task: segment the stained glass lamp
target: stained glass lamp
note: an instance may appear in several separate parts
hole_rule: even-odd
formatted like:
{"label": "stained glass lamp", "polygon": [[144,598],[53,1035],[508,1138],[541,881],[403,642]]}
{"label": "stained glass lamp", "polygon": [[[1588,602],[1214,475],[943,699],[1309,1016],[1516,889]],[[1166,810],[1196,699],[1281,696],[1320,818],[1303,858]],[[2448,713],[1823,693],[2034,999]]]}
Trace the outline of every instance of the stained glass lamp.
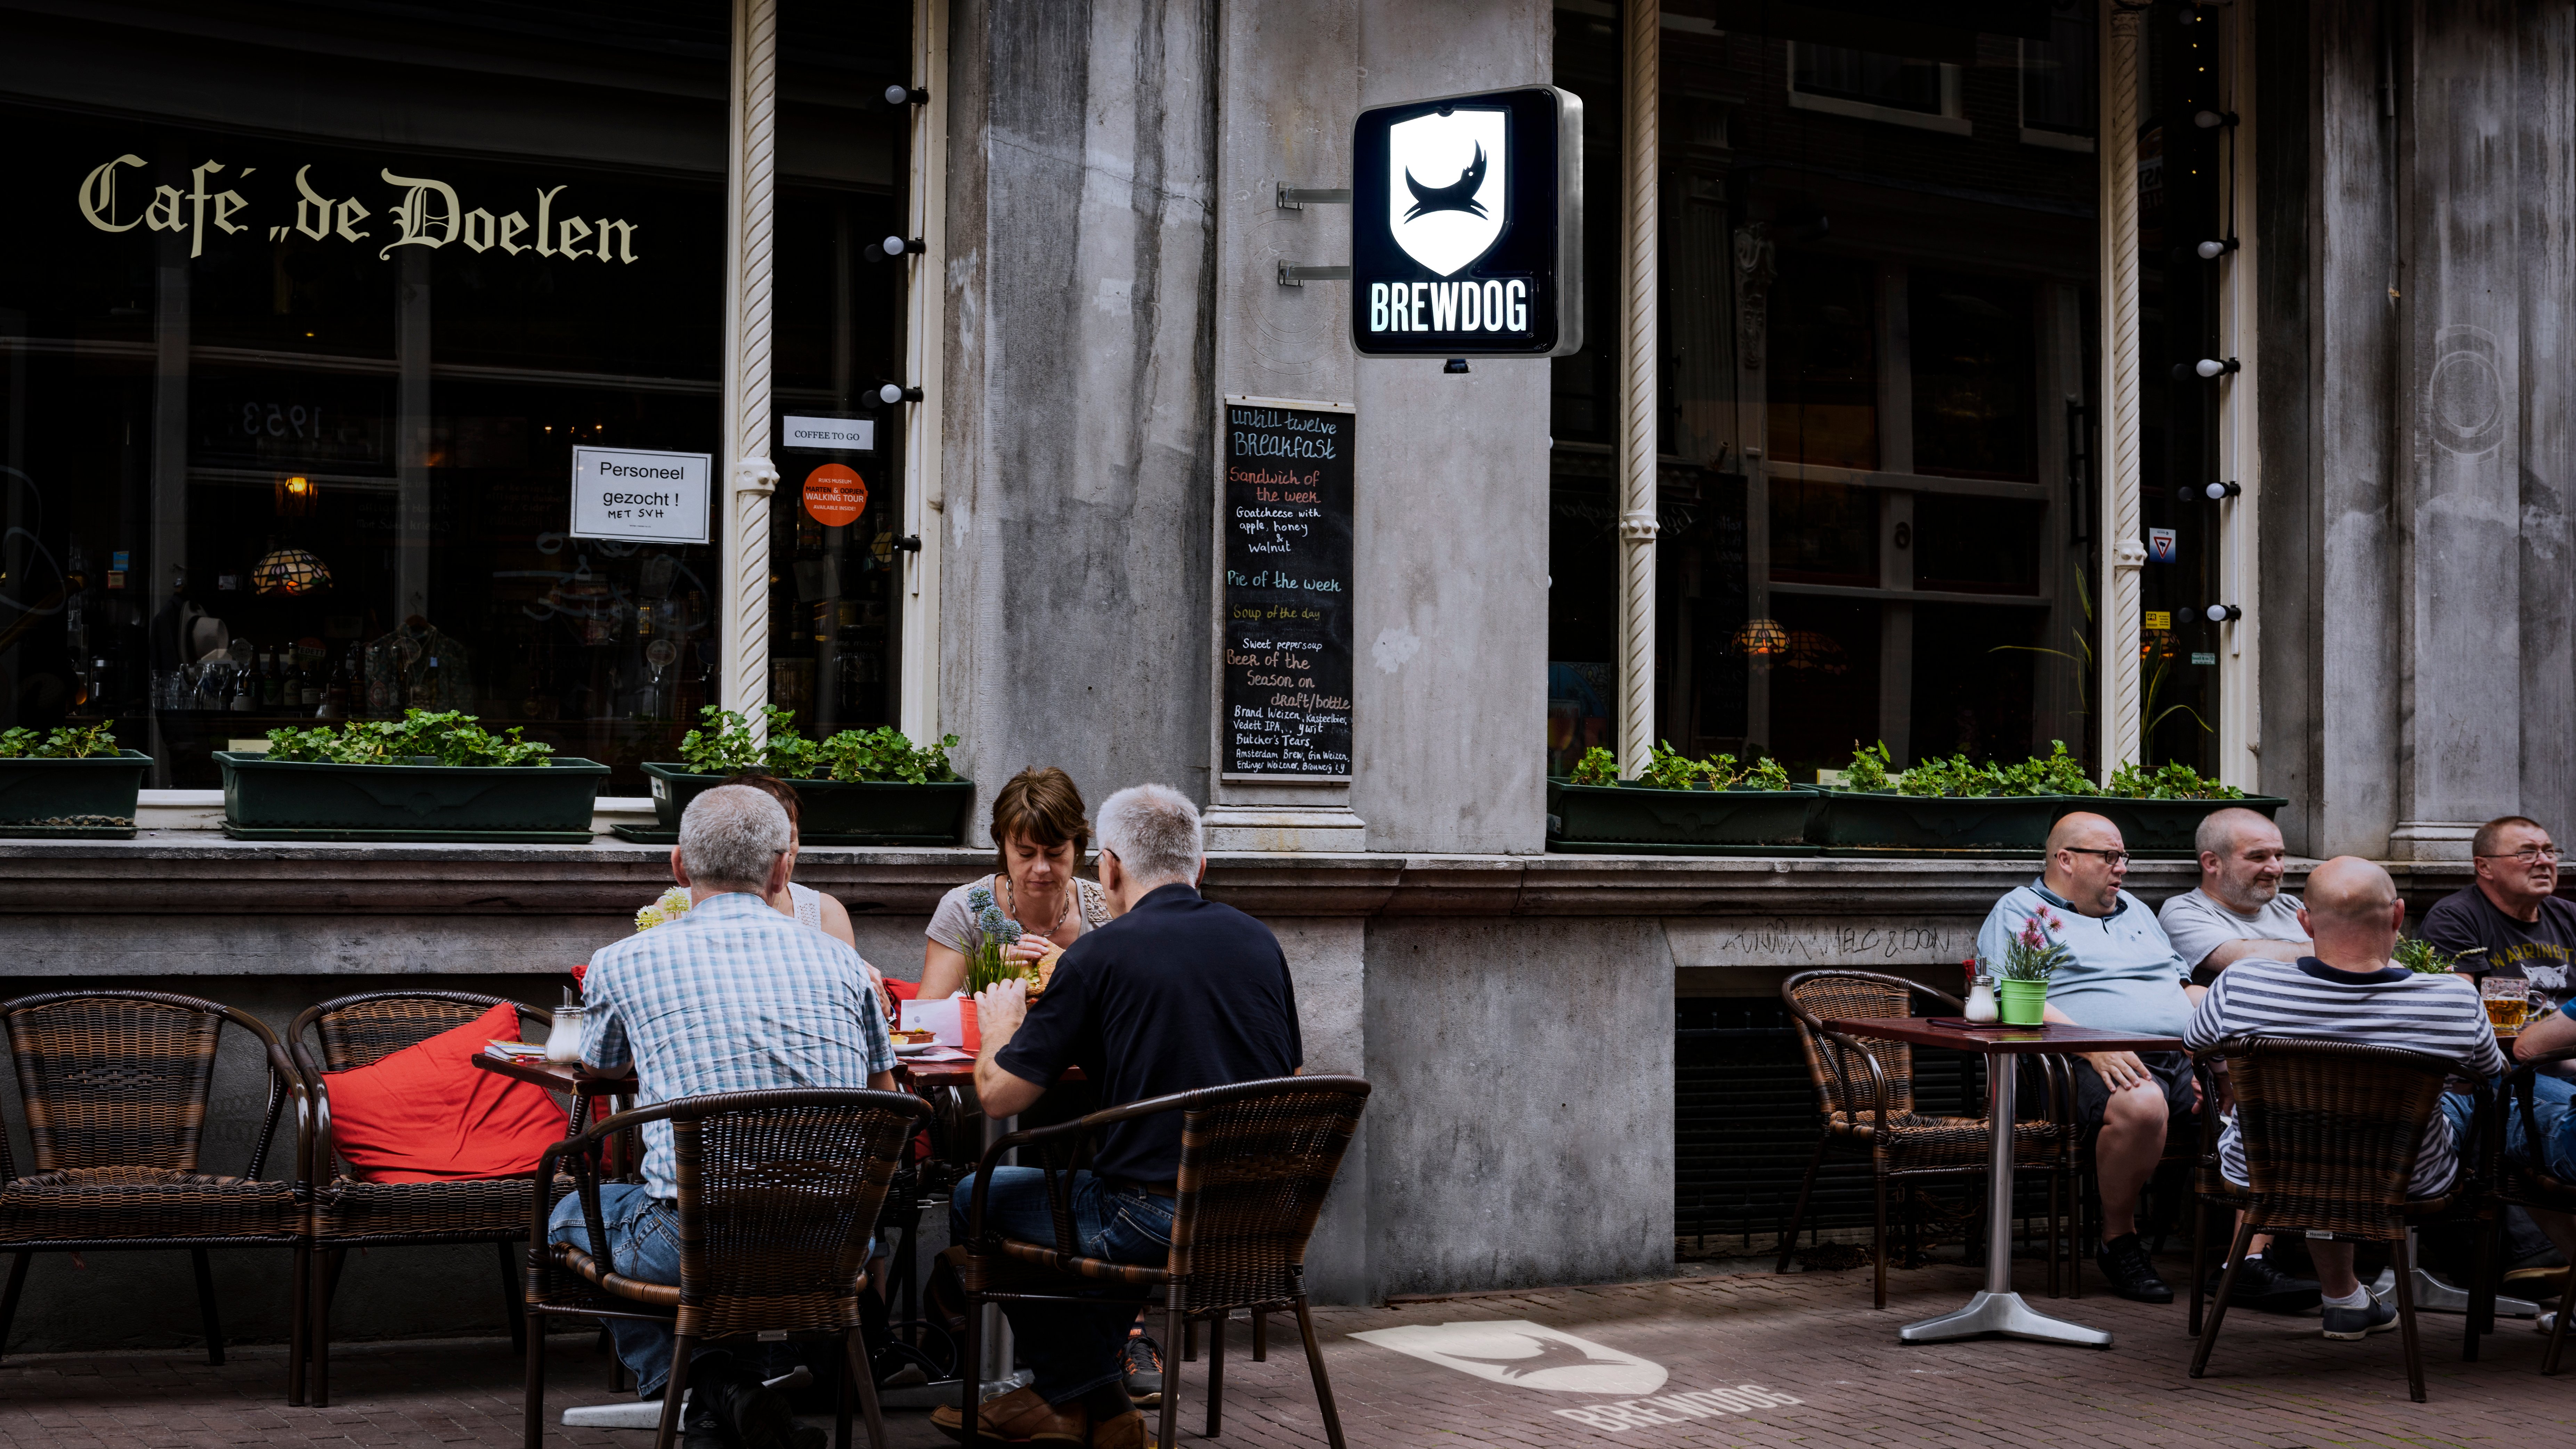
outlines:
{"label": "stained glass lamp", "polygon": [[255,594],[297,596],[318,593],[330,587],[332,580],[328,566],[314,554],[302,548],[274,548],[257,561],[250,573]]}
{"label": "stained glass lamp", "polygon": [[1775,620],[1768,618],[1756,618],[1743,625],[1734,636],[1733,642],[1738,651],[1757,660],[1764,661],[1787,652],[1790,644],[1789,636]]}

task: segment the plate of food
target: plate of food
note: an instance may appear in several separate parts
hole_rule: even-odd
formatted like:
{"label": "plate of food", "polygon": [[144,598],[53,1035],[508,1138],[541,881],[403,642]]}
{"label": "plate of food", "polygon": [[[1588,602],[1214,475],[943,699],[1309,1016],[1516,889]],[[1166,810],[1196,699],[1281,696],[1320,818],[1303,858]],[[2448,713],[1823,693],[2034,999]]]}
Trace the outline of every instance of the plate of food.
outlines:
{"label": "plate of food", "polygon": [[913,1055],[938,1047],[934,1032],[927,1029],[897,1030],[890,1033],[893,1045],[898,1055]]}

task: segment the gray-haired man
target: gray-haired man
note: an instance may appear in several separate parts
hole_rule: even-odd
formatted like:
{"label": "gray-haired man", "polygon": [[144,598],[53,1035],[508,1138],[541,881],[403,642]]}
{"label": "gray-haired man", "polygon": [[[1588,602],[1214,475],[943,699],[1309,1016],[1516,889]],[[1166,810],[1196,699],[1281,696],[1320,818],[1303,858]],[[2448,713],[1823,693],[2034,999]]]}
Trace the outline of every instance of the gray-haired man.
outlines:
{"label": "gray-haired man", "polygon": [[[783,1088],[894,1088],[895,1053],[864,962],[852,948],[768,906],[792,870],[793,833],[782,805],[761,790],[729,785],[701,793],[688,806],[671,859],[673,878],[691,893],[691,909],[678,920],[621,940],[596,953],[585,976],[581,1060],[597,1071],[636,1070],[639,1106],[714,1093]],[[679,1282],[677,1189],[668,1123],[646,1124],[642,1184],[602,1183],[603,1226],[620,1273],[646,1281]],[[721,1373],[709,1372],[721,1351],[697,1357],[686,1425],[689,1449],[787,1449],[820,1439],[800,1433],[782,1394],[761,1387],[759,1375],[726,1359]],[[619,1355],[636,1374],[639,1396],[650,1398],[666,1390],[674,1344],[669,1328],[649,1321],[607,1320]],[[549,1222],[554,1240],[590,1247],[580,1199],[567,1196]]]}
{"label": "gray-haired man", "polygon": [[[1205,866],[1199,817],[1186,797],[1162,785],[1121,790],[1103,803],[1098,820],[1100,881],[1118,917],[1067,947],[1040,1002],[1032,1008],[1016,980],[978,994],[977,1090],[986,1116],[1004,1118],[1028,1109],[1068,1066],[1080,1065],[1104,1108],[1173,1093],[1293,1074],[1303,1061],[1292,983],[1277,938],[1259,922],[1196,891]],[[1097,1308],[1035,1303],[1003,1304],[1037,1382],[982,1406],[981,1428],[1001,1438],[1090,1444],[1100,1449],[1150,1449],[1151,1437],[1127,1395],[1120,1359],[1136,1309],[1133,1297]],[[1070,1186],[1078,1251],[1112,1261],[1161,1264],[1168,1250],[1180,1153],[1180,1117],[1166,1114],[1118,1125],[1103,1136],[1089,1172],[1073,1173]],[[1023,1240],[1053,1241],[1052,1219],[1041,1169],[995,1168],[986,1226]],[[973,1188],[969,1179],[951,1197],[957,1239],[964,1239]],[[933,1411],[933,1425],[953,1434],[963,1428],[959,1410],[945,1406]]]}

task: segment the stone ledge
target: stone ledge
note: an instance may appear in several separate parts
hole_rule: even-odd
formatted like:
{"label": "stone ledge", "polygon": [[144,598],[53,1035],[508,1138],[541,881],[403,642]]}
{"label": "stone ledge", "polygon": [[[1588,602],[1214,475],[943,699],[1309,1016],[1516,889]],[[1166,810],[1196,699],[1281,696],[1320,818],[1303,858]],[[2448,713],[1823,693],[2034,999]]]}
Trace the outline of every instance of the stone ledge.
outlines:
{"label": "stone ledge", "polygon": [[[1259,915],[1279,917],[1800,917],[1981,916],[1997,896],[2034,873],[2030,861],[1377,853],[1279,853],[1220,851],[1210,856],[1209,893]],[[602,840],[584,846],[238,842],[204,832],[147,832],[133,841],[0,841],[0,915],[234,914],[526,916],[540,914],[625,914],[667,881],[667,848]],[[927,916],[946,890],[992,867],[990,852],[966,848],[808,849],[800,856],[800,880],[838,896],[858,915]],[[2403,889],[2416,898],[2454,889],[2468,878],[2465,862],[2392,862]],[[2129,886],[2152,905],[2196,882],[2188,862],[2142,862],[2130,872]]]}

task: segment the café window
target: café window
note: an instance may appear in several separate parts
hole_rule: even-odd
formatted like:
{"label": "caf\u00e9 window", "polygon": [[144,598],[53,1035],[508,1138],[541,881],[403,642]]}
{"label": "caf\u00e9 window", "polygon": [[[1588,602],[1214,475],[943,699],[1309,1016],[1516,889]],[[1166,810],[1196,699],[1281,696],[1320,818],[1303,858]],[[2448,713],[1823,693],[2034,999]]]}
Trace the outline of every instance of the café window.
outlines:
{"label": "caf\u00e9 window", "polygon": [[2098,104],[2095,82],[2098,66],[2097,40],[2089,0],[2054,0],[2047,39],[2020,40],[2021,72],[2020,100],[2023,141],[2088,149],[2097,124]]}
{"label": "caf\u00e9 window", "polygon": [[[27,200],[0,238],[0,727],[113,721],[121,742],[153,753],[160,787],[216,784],[211,753],[281,726],[457,709],[613,767],[608,793],[642,794],[641,761],[667,758],[713,693],[726,448],[718,436],[723,376],[725,12],[532,18],[509,6],[461,4],[431,22],[318,5],[278,6],[218,56],[146,18],[115,32],[130,65],[111,95],[87,91],[84,69],[45,65],[46,46],[103,48],[95,21],[30,34],[0,83],[9,193]],[[899,117],[834,102],[782,105],[774,372],[778,413],[862,420],[857,392],[892,367],[893,281],[861,260],[866,239],[892,231]],[[891,719],[893,590],[884,587],[894,462],[882,420],[870,451],[780,452],[773,544],[783,599],[774,630],[788,688],[827,722]],[[790,95],[856,94],[903,70],[904,9],[866,16],[789,4]],[[623,520],[575,514],[575,457],[645,470],[595,503]],[[836,462],[861,486],[827,488],[817,515],[807,475]]]}
{"label": "caf\u00e9 window", "polygon": [[[1949,63],[1840,46],[1789,41],[1790,106],[1882,119],[1962,123],[1961,68]],[[1965,130],[1964,124],[1952,124],[1939,128]]]}

